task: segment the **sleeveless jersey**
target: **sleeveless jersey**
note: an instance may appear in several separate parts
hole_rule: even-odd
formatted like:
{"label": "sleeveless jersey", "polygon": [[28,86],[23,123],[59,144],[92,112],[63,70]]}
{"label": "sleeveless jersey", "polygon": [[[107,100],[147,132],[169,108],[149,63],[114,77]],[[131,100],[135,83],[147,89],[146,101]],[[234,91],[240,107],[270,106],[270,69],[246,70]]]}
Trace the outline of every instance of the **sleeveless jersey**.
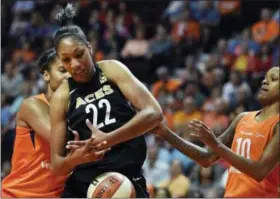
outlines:
{"label": "sleeveless jersey", "polygon": [[[130,120],[137,113],[116,85],[107,78],[97,64],[93,66],[96,70],[89,82],[85,83],[80,83],[74,82],[72,78],[68,78],[70,91],[69,101],[69,109],[67,114],[68,130],[68,138],[69,140],[73,139],[72,131],[75,130],[79,133],[81,141],[91,137],[91,132],[85,122],[88,118],[94,126],[104,132],[108,133],[122,126]],[[141,169],[146,157],[146,144],[144,136],[140,136],[130,140],[113,146],[110,151],[106,153],[103,159],[95,162],[80,165],[74,170],[73,174],[75,178],[85,182],[91,182],[95,176],[108,171],[113,171],[122,173],[128,176],[141,174]]]}
{"label": "sleeveless jersey", "polygon": [[[235,134],[231,148],[234,152],[247,158],[256,161],[260,159],[267,145],[272,138],[274,134],[274,129],[277,122],[279,122],[279,114],[258,123],[255,118],[258,112],[258,111],[254,112],[251,112],[244,116],[239,122],[236,127]],[[277,166],[263,181],[259,182],[250,177],[231,166],[229,169],[229,173],[225,193],[225,197],[232,197],[236,198],[240,197],[245,198],[266,198],[270,197],[279,198],[279,163]]]}
{"label": "sleeveless jersey", "polygon": [[[32,129],[18,126],[16,126],[16,135],[14,143],[14,150],[12,158],[12,166],[11,173],[3,179],[2,184],[2,196],[10,196],[16,198],[28,198],[32,197],[39,198],[54,198],[59,197],[63,190],[66,176],[57,176],[51,171],[50,162],[51,155],[50,152],[50,146],[48,142],[42,138]],[[38,95],[32,97],[42,101],[49,105],[49,103],[46,98],[44,94]]]}

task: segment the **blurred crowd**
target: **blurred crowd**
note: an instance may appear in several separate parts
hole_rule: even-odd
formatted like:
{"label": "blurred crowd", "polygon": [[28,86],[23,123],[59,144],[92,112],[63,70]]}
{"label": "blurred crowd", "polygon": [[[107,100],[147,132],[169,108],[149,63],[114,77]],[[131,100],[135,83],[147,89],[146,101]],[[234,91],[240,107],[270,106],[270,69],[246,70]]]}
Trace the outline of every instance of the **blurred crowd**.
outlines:
{"label": "blurred crowd", "polygon": [[[93,59],[97,61],[105,59],[117,59],[126,64],[130,69],[151,91],[160,104],[164,112],[166,124],[179,135],[185,139],[202,146],[204,145],[191,137],[187,125],[188,121],[195,119],[201,120],[219,136],[240,112],[259,109],[260,105],[255,97],[265,72],[274,65],[279,65],[279,10],[262,7],[249,13],[256,16],[251,20],[244,14],[243,3],[239,0],[201,1],[197,0],[152,2],[109,0],[78,0],[75,5],[77,9],[77,17],[75,21],[85,32],[94,52]],[[64,0],[54,1],[50,0],[24,1],[18,0],[13,2],[2,2],[1,11],[2,34],[1,63],[1,114],[2,178],[9,173],[13,142],[15,135],[15,116],[23,99],[27,97],[44,91],[46,85],[39,74],[36,65],[36,58],[45,50],[53,46],[53,36],[59,27],[55,21],[55,14],[68,1]],[[152,197],[222,197],[226,181],[228,164],[221,160],[216,164],[208,168],[203,168],[187,157],[167,144],[158,137],[147,135],[148,155],[143,168]]]}

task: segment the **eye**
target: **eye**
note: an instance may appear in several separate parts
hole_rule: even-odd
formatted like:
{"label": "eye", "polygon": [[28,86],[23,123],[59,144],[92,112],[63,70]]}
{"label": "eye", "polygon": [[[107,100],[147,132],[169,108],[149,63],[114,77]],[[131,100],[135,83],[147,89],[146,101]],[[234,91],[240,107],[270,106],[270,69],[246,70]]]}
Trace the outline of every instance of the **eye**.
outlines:
{"label": "eye", "polygon": [[81,58],[83,55],[83,51],[78,51],[76,54],[76,58]]}
{"label": "eye", "polygon": [[70,62],[70,58],[64,58],[63,57],[62,62],[67,64],[68,63]]}

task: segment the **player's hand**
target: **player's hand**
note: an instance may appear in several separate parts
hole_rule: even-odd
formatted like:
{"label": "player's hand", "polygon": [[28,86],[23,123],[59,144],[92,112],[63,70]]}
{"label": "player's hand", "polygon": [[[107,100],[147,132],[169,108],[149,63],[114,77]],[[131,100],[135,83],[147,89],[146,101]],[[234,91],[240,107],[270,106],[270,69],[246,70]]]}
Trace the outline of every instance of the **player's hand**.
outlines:
{"label": "player's hand", "polygon": [[[85,164],[83,163],[93,162],[102,159],[107,151],[111,149],[109,148],[105,148],[101,150],[97,150],[92,148],[92,144],[95,138],[92,137],[92,138],[82,141],[83,145],[75,146],[77,147],[72,147],[69,153],[67,156],[68,159],[71,159],[71,161],[74,165]],[[80,141],[81,142],[79,139],[79,134],[75,131],[73,131],[74,137],[75,135],[74,141],[76,142]]]}
{"label": "player's hand", "polygon": [[219,142],[217,138],[211,129],[210,129],[202,122],[198,120],[193,120],[188,123],[188,127],[193,131],[191,134],[191,136],[197,138],[205,144],[209,146],[210,148],[215,149],[219,144]]}
{"label": "player's hand", "polygon": [[102,149],[108,148],[109,145],[107,141],[108,134],[103,132],[92,125],[92,124],[87,118],[86,123],[87,127],[91,130],[92,134],[92,138],[94,138],[93,142],[91,143],[91,147],[94,149],[99,151],[100,150],[104,150]]}

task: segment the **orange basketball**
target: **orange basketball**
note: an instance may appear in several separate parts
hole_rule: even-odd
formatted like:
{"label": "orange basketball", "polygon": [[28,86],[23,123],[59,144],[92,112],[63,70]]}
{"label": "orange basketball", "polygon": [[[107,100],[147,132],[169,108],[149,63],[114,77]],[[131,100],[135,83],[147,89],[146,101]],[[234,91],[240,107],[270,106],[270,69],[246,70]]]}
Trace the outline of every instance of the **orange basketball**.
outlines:
{"label": "orange basketball", "polygon": [[87,194],[87,198],[135,198],[136,196],[134,187],[131,181],[125,176],[119,173],[115,172],[107,172],[103,174],[102,174],[94,179],[92,183],[89,185]]}

